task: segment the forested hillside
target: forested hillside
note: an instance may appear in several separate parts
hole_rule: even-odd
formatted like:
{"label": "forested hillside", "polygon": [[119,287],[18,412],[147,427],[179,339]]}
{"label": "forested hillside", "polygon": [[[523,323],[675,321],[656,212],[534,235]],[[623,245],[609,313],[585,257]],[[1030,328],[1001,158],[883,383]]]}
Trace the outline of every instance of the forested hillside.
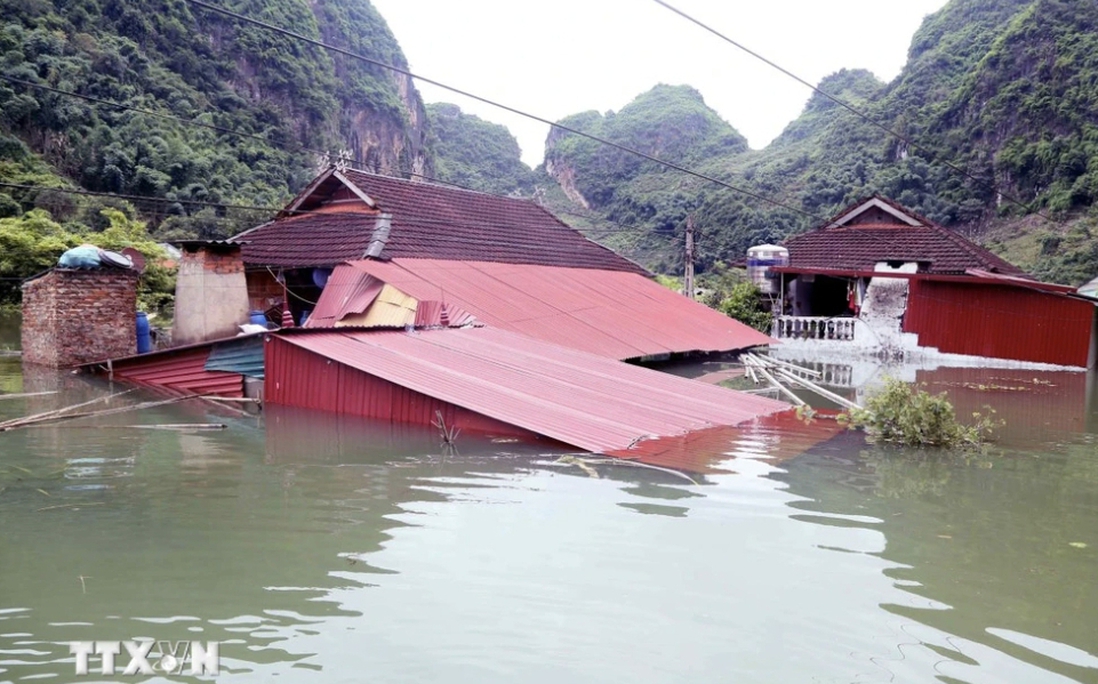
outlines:
{"label": "forested hillside", "polygon": [[516,194],[530,196],[534,191],[537,175],[520,160],[521,151],[516,139],[505,126],[485,121],[474,115],[464,113],[457,105],[437,103],[427,106],[429,129],[428,145],[434,158],[436,179],[470,189],[497,194]]}
{"label": "forested hillside", "polygon": [[[724,123],[697,98],[685,97],[688,90],[662,87],[641,96],[619,113],[603,117],[591,112],[564,119],[562,123],[608,137],[788,204],[811,216],[770,205],[644,162],[622,160],[576,136],[558,133],[548,139],[546,168],[564,192],[548,194],[559,209],[565,196],[612,221],[638,229],[616,233],[609,241],[657,269],[680,269],[682,228],[686,214],[695,211],[703,237],[698,246],[702,269],[722,260],[741,258],[748,246],[810,228],[856,198],[875,193],[887,195],[935,220],[975,236],[1041,277],[1076,283],[1098,274],[1098,224],[1092,217],[1098,194],[1098,3],[1069,0],[955,0],[926,20],[913,38],[906,67],[891,84],[881,83],[865,71],[844,71],[824,79],[819,88],[859,109],[914,144],[895,138],[819,94],[812,95],[801,115],[765,150],[749,151],[728,136],[723,144],[697,143]],[[645,125],[615,127],[614,122],[639,109],[645,113]],[[696,108],[694,128],[679,126],[690,106]],[[653,131],[664,136],[653,146]]]}
{"label": "forested hillside", "polygon": [[[425,108],[409,79],[231,19],[179,0],[0,0],[0,184],[0,217],[7,217],[0,229],[0,275],[23,275],[35,264],[48,264],[60,247],[110,226],[101,209],[118,207],[127,219],[144,222],[154,238],[223,237],[266,218],[270,212],[228,208],[220,205],[280,206],[335,157],[386,173],[430,173]],[[367,0],[230,0],[220,5],[385,62],[405,66],[404,56],[385,22]],[[126,202],[58,191],[27,190],[10,185],[48,186],[151,198]],[[52,240],[27,240],[49,224]]]}

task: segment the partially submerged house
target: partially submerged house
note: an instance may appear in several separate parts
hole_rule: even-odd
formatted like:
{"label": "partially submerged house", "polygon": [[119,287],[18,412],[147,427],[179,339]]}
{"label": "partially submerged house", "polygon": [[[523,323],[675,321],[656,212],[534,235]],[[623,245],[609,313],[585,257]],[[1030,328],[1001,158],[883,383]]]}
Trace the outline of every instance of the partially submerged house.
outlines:
{"label": "partially submerged house", "polygon": [[1040,364],[1085,368],[1095,366],[1095,301],[1077,294],[1073,288],[1036,281],[1015,266],[965,238],[883,197],[872,197],[852,205],[819,228],[787,240],[788,265],[770,267],[771,277],[777,280],[773,336],[788,344],[848,353],[862,351],[893,356],[928,354],[954,354]]}
{"label": "partially submerged house", "polygon": [[[223,260],[238,253],[224,244],[188,245],[184,257],[195,260],[193,292],[216,285],[233,291],[232,307],[263,311],[272,322],[291,318],[299,326],[241,339],[215,339],[156,354],[97,364],[123,379],[182,392],[204,391],[239,396],[257,378],[256,355],[261,353],[264,402],[442,428],[547,439],[573,447],[627,457],[642,445],[647,458],[674,463],[694,435],[787,411],[788,404],[681,378],[624,362],[700,352],[725,352],[769,344],[772,338],[659,285],[643,268],[585,237],[532,202],[332,168],[320,176],[272,221],[234,237],[244,275]],[[707,433],[714,445],[729,444]]]}
{"label": "partially submerged house", "polygon": [[[296,321],[312,326],[338,325],[350,316],[362,324],[375,299],[343,301],[344,289],[387,288],[383,302],[399,293],[410,300],[443,302],[466,310],[484,323],[618,359],[736,350],[768,344],[774,341],[749,327],[658,285],[646,270],[569,227],[534,202],[352,171],[328,170],[307,187],[275,220],[239,235],[253,309],[271,309],[287,301]],[[332,278],[340,297],[327,292]]]}

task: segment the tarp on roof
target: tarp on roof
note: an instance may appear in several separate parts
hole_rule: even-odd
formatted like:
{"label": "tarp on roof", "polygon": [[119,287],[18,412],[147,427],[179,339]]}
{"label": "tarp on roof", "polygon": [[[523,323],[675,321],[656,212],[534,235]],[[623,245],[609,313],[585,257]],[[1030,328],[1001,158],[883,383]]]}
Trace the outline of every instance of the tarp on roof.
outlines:
{"label": "tarp on roof", "polygon": [[[604,453],[631,449],[649,439],[668,438],[718,426],[732,426],[791,408],[784,403],[647,369],[490,327],[399,332],[395,331],[314,332],[282,335],[281,339],[311,352],[421,394],[588,451]],[[293,386],[295,380],[305,384],[312,380],[291,373],[273,383],[268,373],[268,401],[280,404],[278,391],[290,398],[308,388]]]}
{"label": "tarp on roof", "polygon": [[[395,259],[391,262],[359,261],[337,267],[316,308],[324,315],[316,320],[339,320],[355,312],[341,305],[364,279],[381,281],[420,301],[441,301],[464,310],[484,324],[607,357],[625,359],[670,353],[728,351],[770,344],[773,339],[729,317],[682,296],[641,275],[625,272],[486,262],[419,259]],[[358,279],[350,276],[351,271],[359,273]]]}

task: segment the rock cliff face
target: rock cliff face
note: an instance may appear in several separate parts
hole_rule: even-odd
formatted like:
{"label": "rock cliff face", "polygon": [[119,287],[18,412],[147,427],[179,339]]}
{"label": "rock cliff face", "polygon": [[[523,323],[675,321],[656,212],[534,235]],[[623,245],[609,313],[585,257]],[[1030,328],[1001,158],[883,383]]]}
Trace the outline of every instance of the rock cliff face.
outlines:
{"label": "rock cliff face", "polygon": [[[213,228],[208,215],[198,229],[200,207],[191,201],[276,206],[296,193],[320,167],[339,157],[371,170],[402,176],[432,172],[424,104],[409,77],[175,0],[0,0],[0,60],[4,73],[39,86],[0,82],[0,163],[0,181],[57,176],[91,190],[176,201],[145,212],[154,229],[169,221],[176,237],[199,233],[207,237],[239,227]],[[381,62],[407,68],[406,60],[388,26],[368,0],[226,0],[223,7]],[[150,112],[146,114],[62,94],[59,90]],[[23,212],[36,207],[34,196],[18,195]]]}

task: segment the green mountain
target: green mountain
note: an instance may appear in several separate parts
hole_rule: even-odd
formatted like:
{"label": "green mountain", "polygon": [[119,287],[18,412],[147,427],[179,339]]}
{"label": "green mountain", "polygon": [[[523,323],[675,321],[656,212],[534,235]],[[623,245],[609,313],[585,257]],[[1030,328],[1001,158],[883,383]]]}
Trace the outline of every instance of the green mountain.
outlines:
{"label": "green mountain", "polygon": [[474,115],[464,113],[457,105],[438,103],[427,104],[429,131],[428,144],[433,154],[436,179],[470,189],[497,194],[533,194],[536,176],[521,160],[521,151],[516,139],[505,126],[485,121]]}
{"label": "green mountain", "polygon": [[[138,214],[162,234],[220,236],[257,221],[257,213],[205,208],[195,202],[277,206],[297,192],[334,153],[387,173],[430,172],[425,109],[410,79],[205,10],[181,0],[0,0],[0,100],[0,182],[76,186],[87,190],[173,200],[165,203],[137,202]],[[382,61],[405,66],[405,59],[387,24],[367,0],[226,0],[225,7]],[[87,223],[95,217],[98,204],[57,193],[37,193],[15,189],[0,201],[0,215],[15,215],[37,208],[49,210],[55,220]],[[88,98],[126,105],[130,110],[112,107]],[[83,100],[57,91],[86,96]]]}
{"label": "green mountain", "polygon": [[[574,135],[556,132],[547,139],[547,168],[563,192],[547,194],[562,209],[561,195],[609,220],[636,228],[607,240],[655,269],[681,269],[681,236],[685,215],[695,211],[701,236],[698,246],[701,268],[743,256],[746,247],[813,227],[853,200],[872,193],[885,194],[939,222],[965,231],[1042,277],[1074,283],[1098,275],[1098,241],[1092,239],[1098,196],[1098,3],[1069,0],[954,0],[926,19],[913,38],[906,67],[892,83],[882,84],[866,71],[843,71],[824,79],[819,88],[867,113],[869,117],[915,144],[899,140],[819,94],[812,95],[801,115],[766,149],[751,152],[726,133],[727,146],[694,142],[712,139],[714,131],[732,131],[700,100],[664,86],[640,97],[616,115],[579,114],[560,122],[698,169],[738,187],[779,201],[793,210],[775,206],[635,159],[627,161]],[[698,129],[678,129],[688,102],[693,102]],[[644,112],[645,119],[624,127],[613,124],[627,112]],[[653,145],[653,135],[670,130],[671,143]]]}

